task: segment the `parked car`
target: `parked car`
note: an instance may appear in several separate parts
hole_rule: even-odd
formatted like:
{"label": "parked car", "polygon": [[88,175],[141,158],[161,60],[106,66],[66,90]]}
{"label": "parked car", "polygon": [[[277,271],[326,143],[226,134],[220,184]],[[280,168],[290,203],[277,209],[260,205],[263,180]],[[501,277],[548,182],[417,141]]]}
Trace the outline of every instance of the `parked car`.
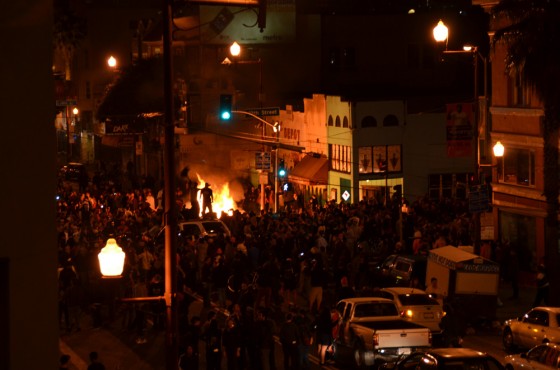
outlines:
{"label": "parked car", "polygon": [[518,354],[506,356],[504,360],[506,370],[546,370],[558,370],[560,351],[560,347],[558,344],[546,343],[534,347],[529,351]]}
{"label": "parked car", "polygon": [[386,370],[482,370],[503,370],[504,366],[494,357],[486,353],[467,348],[435,348],[427,350],[415,352],[395,362],[382,365],[381,369]]}
{"label": "parked car", "polygon": [[60,168],[58,176],[59,176],[59,179],[65,187],[70,187],[74,190],[78,190],[81,182],[86,182],[86,186],[89,179],[86,166],[84,164],[76,162],[71,162],[66,165]]}
{"label": "parked car", "polygon": [[380,264],[374,269],[375,281],[375,285],[383,287],[400,286],[409,286],[411,281],[416,277],[421,282],[425,281],[427,261],[426,256],[420,255],[390,255]]}
{"label": "parked car", "polygon": [[[178,224],[178,228],[179,236],[183,238],[192,238],[196,240],[203,237],[217,237],[219,234],[226,238],[231,237],[231,232],[225,223],[220,220],[191,220],[187,221],[180,221]],[[158,244],[162,244],[164,241],[164,227],[159,232],[156,239]]]}
{"label": "parked car", "polygon": [[396,304],[400,314],[403,319],[412,322],[416,323],[429,328],[432,334],[441,334],[441,329],[439,325],[444,314],[442,307],[438,302],[423,290],[413,288],[401,287],[391,287],[389,288],[383,288],[373,293],[374,296],[391,299]]}
{"label": "parked car", "polygon": [[504,348],[508,351],[513,351],[519,348],[526,349],[531,348],[539,344],[551,342],[556,343],[560,342],[560,307],[535,307],[522,316],[515,319],[506,320],[503,332],[503,342]]}
{"label": "parked car", "polygon": [[334,359],[337,364],[346,364],[351,363],[356,368],[361,368],[373,366],[396,359],[400,354],[413,352],[420,349],[431,347],[431,334],[429,329],[414,323],[402,320],[395,303],[388,299],[376,297],[346,298],[338,302],[336,306],[339,316],[338,334],[334,341]]}

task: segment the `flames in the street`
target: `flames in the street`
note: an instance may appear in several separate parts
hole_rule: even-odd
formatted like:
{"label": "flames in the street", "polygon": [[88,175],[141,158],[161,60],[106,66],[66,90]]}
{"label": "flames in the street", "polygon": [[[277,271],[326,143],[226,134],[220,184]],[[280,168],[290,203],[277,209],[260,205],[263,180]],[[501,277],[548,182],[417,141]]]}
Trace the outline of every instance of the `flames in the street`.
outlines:
{"label": "flames in the street", "polygon": [[[236,203],[230,194],[230,190],[227,182],[223,185],[218,185],[211,183],[211,188],[213,192],[213,201],[212,205],[213,211],[219,219],[223,213],[231,213],[232,211],[237,209]],[[199,190],[197,197],[201,212],[200,211],[200,216],[202,216],[202,195]],[[197,173],[198,182],[203,186],[207,181],[205,180]]]}

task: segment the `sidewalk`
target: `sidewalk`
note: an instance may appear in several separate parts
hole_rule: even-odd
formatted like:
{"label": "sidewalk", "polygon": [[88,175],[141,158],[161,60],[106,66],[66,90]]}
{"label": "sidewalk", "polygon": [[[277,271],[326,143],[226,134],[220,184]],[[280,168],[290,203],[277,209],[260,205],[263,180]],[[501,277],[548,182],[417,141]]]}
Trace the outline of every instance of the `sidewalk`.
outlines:
{"label": "sidewalk", "polygon": [[502,283],[499,289],[499,297],[502,303],[502,307],[498,307],[496,316],[502,325],[505,320],[520,316],[532,308],[533,301],[536,295],[536,287],[530,286],[521,286],[519,289],[519,295],[517,299],[512,299],[512,289],[510,284],[506,283]]}

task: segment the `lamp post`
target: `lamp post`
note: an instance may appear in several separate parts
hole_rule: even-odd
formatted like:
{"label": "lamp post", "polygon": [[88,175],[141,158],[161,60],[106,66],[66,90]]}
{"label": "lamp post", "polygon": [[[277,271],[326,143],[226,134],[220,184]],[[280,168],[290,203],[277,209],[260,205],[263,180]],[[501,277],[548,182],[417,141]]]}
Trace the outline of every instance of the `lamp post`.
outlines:
{"label": "lamp post", "polygon": [[[445,47],[444,54],[469,54],[473,56],[473,101],[475,105],[475,114],[473,131],[474,151],[474,183],[478,185],[479,179],[479,173],[480,167],[489,167],[493,165],[480,164],[479,135],[479,111],[480,107],[478,89],[478,73],[479,58],[483,61],[484,67],[484,97],[485,103],[484,110],[485,108],[484,116],[487,117],[488,105],[488,88],[487,61],[485,57],[480,54],[477,46],[465,45],[462,50],[447,50],[447,46],[449,37],[449,30],[442,20],[440,20],[433,30],[433,35],[436,42],[441,43],[445,42]],[[480,212],[474,212],[475,235],[474,240],[475,248],[480,242]]]}
{"label": "lamp post", "polygon": [[[263,91],[263,64],[261,59],[259,58],[255,60],[241,60],[240,57],[242,50],[241,46],[235,41],[230,45],[229,50],[235,64],[259,64],[259,77],[258,82],[259,86],[258,99],[258,107],[261,108],[263,107],[263,102],[264,98]],[[264,183],[265,182],[261,181],[261,210],[263,210],[265,201],[264,202],[265,194],[264,187]],[[265,132],[265,127],[266,126],[262,125],[262,131],[261,138],[264,142]],[[221,64],[232,64],[227,57]],[[264,152],[265,148],[264,143],[262,151]]]}

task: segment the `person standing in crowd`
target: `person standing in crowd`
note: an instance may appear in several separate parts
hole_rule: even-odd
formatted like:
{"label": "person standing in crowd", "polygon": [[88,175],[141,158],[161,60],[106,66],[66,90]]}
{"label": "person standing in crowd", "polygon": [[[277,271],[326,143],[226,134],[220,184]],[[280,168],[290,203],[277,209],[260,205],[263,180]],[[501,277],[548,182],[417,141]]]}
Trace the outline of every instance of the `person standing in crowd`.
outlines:
{"label": "person standing in crowd", "polygon": [[179,363],[181,370],[192,369],[199,369],[199,343],[201,336],[201,321],[199,316],[193,316],[185,334],[184,344],[185,352],[180,357]]}
{"label": "person standing in crowd", "polygon": [[213,192],[211,188],[210,190],[210,184],[205,182],[205,186],[200,190],[202,198],[202,213],[205,214],[209,213],[212,214],[213,212],[212,206],[213,200]]}
{"label": "person standing in crowd", "polygon": [[223,331],[222,338],[222,342],[223,348],[227,361],[227,370],[241,370],[240,366],[241,352],[241,336],[240,329],[236,321],[233,317],[229,317],[226,321],[225,327]]}
{"label": "person standing in crowd", "polygon": [[300,368],[303,370],[310,370],[311,366],[310,364],[309,357],[310,350],[314,342],[314,331],[312,327],[313,323],[311,322],[306,314],[305,310],[300,310],[298,314],[295,317],[295,321],[301,332],[301,341],[299,349],[300,355]]}
{"label": "person standing in crowd", "polygon": [[90,363],[87,369],[88,370],[105,370],[105,368],[104,364],[100,362],[98,352],[94,351],[91,351],[89,355]]}
{"label": "person standing in crowd", "polygon": [[208,311],[207,320],[204,325],[202,330],[205,343],[206,358],[207,370],[221,370],[222,344],[222,337],[218,322],[216,318],[216,313],[213,311]]}
{"label": "person standing in crowd", "polygon": [[257,312],[256,320],[254,326],[254,336],[257,352],[255,355],[258,359],[256,363],[258,369],[267,370],[272,369],[271,364],[275,363],[270,359],[274,359],[274,335],[276,330],[276,326],[273,320],[268,317],[268,308],[260,307]]}
{"label": "person standing in crowd", "polygon": [[332,322],[330,309],[324,304],[321,308],[317,317],[315,327],[316,325],[317,349],[321,367],[326,364],[326,353],[327,349],[332,343],[333,339],[332,334],[333,325],[337,324]]}
{"label": "person standing in crowd", "polygon": [[309,308],[310,312],[316,312],[320,309],[323,297],[323,286],[325,282],[325,272],[323,266],[322,260],[320,256],[311,260],[310,271],[310,286],[311,286],[309,294]]}
{"label": "person standing in crowd", "polygon": [[457,348],[462,347],[463,338],[465,334],[463,323],[461,318],[455,309],[451,304],[446,303],[443,307],[445,314],[441,320],[439,325],[442,330],[442,338],[444,347],[450,347]]}
{"label": "person standing in crowd", "polygon": [[546,272],[546,267],[542,262],[538,267],[538,271],[536,280],[537,286],[537,290],[535,298],[533,303],[533,307],[538,307],[543,301],[545,306],[548,306],[549,286],[550,286],[548,278]]}
{"label": "person standing in crowd", "polygon": [[338,289],[336,296],[336,300],[337,302],[343,299],[349,298],[353,298],[357,295],[356,294],[353,288],[349,286],[348,279],[346,276],[343,276],[340,281],[340,286]]}
{"label": "person standing in crowd", "polygon": [[285,322],[281,326],[279,335],[282,347],[284,358],[284,370],[299,370],[299,365],[300,361],[299,354],[299,345],[301,341],[301,333],[299,328],[294,321],[294,317],[292,313],[287,313],[285,317]]}
{"label": "person standing in crowd", "polygon": [[436,299],[441,306],[443,306],[444,300],[444,296],[438,284],[438,279],[435,277],[431,277],[429,286],[425,289],[425,292],[429,294],[432,298]]}

